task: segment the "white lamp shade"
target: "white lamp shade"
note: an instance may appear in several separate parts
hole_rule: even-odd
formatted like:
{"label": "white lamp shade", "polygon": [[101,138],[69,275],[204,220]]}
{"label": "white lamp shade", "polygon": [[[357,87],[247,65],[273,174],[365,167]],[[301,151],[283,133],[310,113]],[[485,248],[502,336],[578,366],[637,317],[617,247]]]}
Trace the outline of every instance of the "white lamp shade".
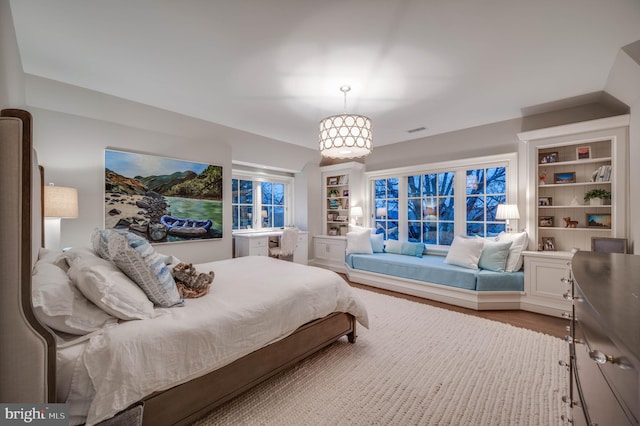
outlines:
{"label": "white lamp shade", "polygon": [[496,219],[501,220],[520,219],[519,213],[517,205],[513,204],[499,204],[497,208]]}
{"label": "white lamp shade", "polygon": [[376,209],[376,217],[386,217],[387,215],[387,208],[385,207],[380,207]]}
{"label": "white lamp shade", "polygon": [[371,153],[373,148],[371,120],[367,117],[361,115],[349,114],[342,114],[328,117],[322,120],[319,127],[319,148],[322,156],[330,158],[343,159],[351,159],[365,156]]}
{"label": "white lamp shade", "polygon": [[52,218],[78,218],[78,203],[77,190],[74,188],[63,187],[50,185],[44,187],[44,216]]}
{"label": "white lamp shade", "polygon": [[355,207],[352,207],[350,212],[352,217],[361,217],[363,216],[363,212],[362,207],[358,206],[353,206]]}

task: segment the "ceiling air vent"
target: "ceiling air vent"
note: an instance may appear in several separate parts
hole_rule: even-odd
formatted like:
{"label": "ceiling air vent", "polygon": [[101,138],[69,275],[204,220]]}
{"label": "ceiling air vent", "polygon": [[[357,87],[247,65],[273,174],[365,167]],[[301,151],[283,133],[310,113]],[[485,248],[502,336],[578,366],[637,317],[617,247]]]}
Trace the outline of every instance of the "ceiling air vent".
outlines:
{"label": "ceiling air vent", "polygon": [[427,129],[426,127],[418,127],[413,129],[407,130],[408,133],[413,133],[423,131]]}

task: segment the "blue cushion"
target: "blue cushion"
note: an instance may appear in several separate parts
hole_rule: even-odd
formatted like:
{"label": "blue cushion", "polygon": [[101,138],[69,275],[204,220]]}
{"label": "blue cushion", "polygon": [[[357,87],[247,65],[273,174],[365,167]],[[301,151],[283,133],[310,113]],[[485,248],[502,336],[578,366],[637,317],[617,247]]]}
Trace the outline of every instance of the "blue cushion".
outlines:
{"label": "blue cushion", "polygon": [[420,243],[408,242],[402,242],[394,240],[387,240],[385,248],[385,252],[389,253],[421,257],[423,256],[424,244]]}
{"label": "blue cushion", "polygon": [[371,234],[370,236],[371,246],[374,254],[375,253],[380,253],[384,252],[384,235],[382,234]]}
{"label": "blue cushion", "polygon": [[512,241],[503,242],[499,242],[489,240],[485,240],[481,255],[478,264],[479,268],[497,272],[504,272]]}

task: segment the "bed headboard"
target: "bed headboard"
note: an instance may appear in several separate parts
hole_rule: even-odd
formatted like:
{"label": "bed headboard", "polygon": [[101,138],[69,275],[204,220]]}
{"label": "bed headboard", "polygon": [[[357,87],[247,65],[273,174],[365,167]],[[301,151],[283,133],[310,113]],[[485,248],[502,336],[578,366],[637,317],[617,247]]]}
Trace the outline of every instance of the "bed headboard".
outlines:
{"label": "bed headboard", "polygon": [[0,284],[0,378],[0,400],[4,403],[37,403],[56,402],[55,389],[55,340],[50,331],[38,322],[33,312],[31,298],[31,280],[32,270],[42,243],[42,176],[32,144],[32,117],[26,110],[6,109],[0,112],[0,192],[3,200],[0,204],[0,264],[3,278]]}

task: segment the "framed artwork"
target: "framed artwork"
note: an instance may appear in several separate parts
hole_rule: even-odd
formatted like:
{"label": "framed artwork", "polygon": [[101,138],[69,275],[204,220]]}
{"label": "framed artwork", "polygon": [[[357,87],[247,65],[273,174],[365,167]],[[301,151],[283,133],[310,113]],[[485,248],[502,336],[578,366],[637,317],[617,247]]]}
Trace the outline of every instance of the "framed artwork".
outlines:
{"label": "framed artwork", "polygon": [[611,213],[586,213],[586,221],[587,227],[594,228],[611,228]]}
{"label": "framed artwork", "polygon": [[577,160],[591,159],[591,151],[589,146],[584,146],[582,147],[577,147],[576,150],[576,156]]}
{"label": "framed artwork", "polygon": [[548,152],[546,153],[539,153],[539,164],[541,164],[554,163],[558,161],[558,152]]}
{"label": "framed artwork", "polygon": [[329,229],[328,234],[329,235],[334,236],[338,235],[338,229],[337,227],[333,227]]}
{"label": "framed artwork", "polygon": [[539,197],[538,206],[552,206],[552,197]]}
{"label": "framed artwork", "polygon": [[553,237],[542,237],[542,245],[543,251],[556,251],[555,238]]}
{"label": "framed artwork", "polygon": [[616,253],[626,254],[628,249],[627,239],[623,238],[597,237],[591,237],[591,249],[593,252]]}
{"label": "framed artwork", "polygon": [[348,220],[348,216],[344,215],[338,215],[335,220],[339,222],[346,222]]}
{"label": "framed artwork", "polygon": [[554,217],[552,216],[540,216],[539,219],[539,227],[553,227],[554,225]]}
{"label": "framed artwork", "polygon": [[223,234],[222,222],[223,214],[223,168],[219,166],[167,158],[151,155],[111,150],[105,150],[104,201],[105,229],[124,229],[135,233],[154,243],[177,242],[222,238]]}
{"label": "framed artwork", "polygon": [[338,178],[336,177],[329,177],[328,180],[327,184],[330,185],[337,185],[338,183]]}
{"label": "framed artwork", "polygon": [[576,173],[574,172],[565,172],[561,173],[554,173],[554,183],[557,184],[575,183],[576,181]]}
{"label": "framed artwork", "polygon": [[349,191],[348,189],[344,189],[343,191],[343,195],[344,197],[348,197],[349,195]]}

